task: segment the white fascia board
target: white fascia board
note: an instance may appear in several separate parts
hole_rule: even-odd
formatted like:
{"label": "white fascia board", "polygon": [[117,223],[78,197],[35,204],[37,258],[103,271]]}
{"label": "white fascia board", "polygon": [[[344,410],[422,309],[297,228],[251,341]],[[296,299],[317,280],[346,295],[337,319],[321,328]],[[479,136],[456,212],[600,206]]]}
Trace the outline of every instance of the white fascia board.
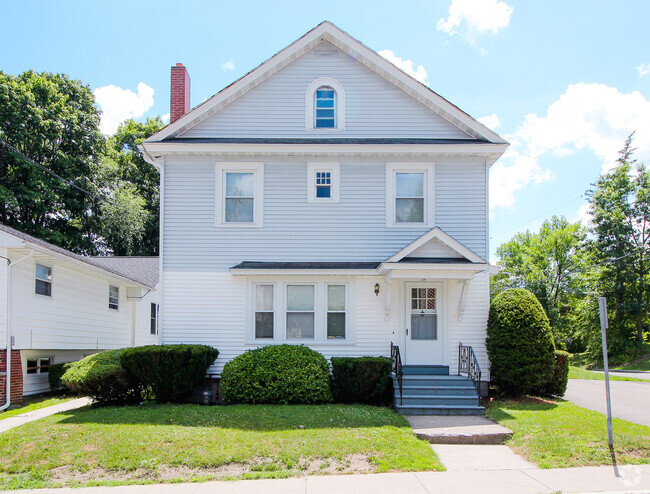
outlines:
{"label": "white fascia board", "polygon": [[398,269],[390,270],[387,275],[392,280],[400,279],[409,280],[420,280],[424,279],[429,280],[445,279],[464,280],[472,280],[477,274],[484,270],[460,270],[455,268],[451,269],[427,269],[423,268],[417,271]]}
{"label": "white fascia board", "polygon": [[120,281],[126,285],[136,286],[151,291],[154,289],[146,285],[131,279],[106,270],[102,268],[79,260],[35,244],[25,241],[23,243],[23,247],[55,257],[69,262],[75,266],[82,267],[94,272],[100,273],[103,275]]}
{"label": "white fascia board", "polygon": [[145,144],[176,136],[205,119],[284,67],[322,41],[328,41],[355,58],[398,87],[471,136],[507,146],[509,145],[503,138],[415,79],[375,52],[329,22],[325,21],[279,52],[253,70],[183,116],[146,140]]}
{"label": "white fascia board", "polygon": [[[379,157],[390,159],[413,158],[433,159],[448,156],[482,157],[494,163],[503,153],[508,145],[491,143],[469,144],[281,144],[203,143],[179,143],[172,141],[165,142],[152,142],[143,144],[145,159],[159,168],[163,156],[207,156],[225,158],[304,157],[304,156],[330,158],[362,156]],[[146,158],[148,154],[152,161]]]}
{"label": "white fascia board", "polygon": [[442,271],[474,272],[476,273],[484,271],[490,267],[488,263],[455,264],[419,263],[385,262],[380,265],[378,269],[379,274],[382,274],[387,271],[433,271],[433,272]]}
{"label": "white fascia board", "polygon": [[438,227],[435,227],[422,235],[385,261],[384,264],[389,263],[394,263],[404,258],[421,246],[434,239],[438,240],[445,246],[473,263],[487,264],[487,261],[462,244]]}
{"label": "white fascia board", "polygon": [[355,270],[337,269],[318,270],[318,269],[268,269],[242,269],[230,268],[230,273],[235,276],[268,276],[270,275],[279,277],[286,276],[339,276],[343,275],[348,276],[376,276],[378,273],[376,269],[359,269]]}

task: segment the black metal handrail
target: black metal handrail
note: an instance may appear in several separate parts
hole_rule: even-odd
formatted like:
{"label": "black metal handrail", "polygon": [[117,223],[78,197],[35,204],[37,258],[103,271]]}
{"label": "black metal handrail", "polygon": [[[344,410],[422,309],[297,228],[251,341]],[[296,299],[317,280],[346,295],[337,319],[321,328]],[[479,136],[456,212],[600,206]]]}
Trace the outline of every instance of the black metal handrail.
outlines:
{"label": "black metal handrail", "polygon": [[475,388],[479,396],[479,402],[480,400],[480,389],[481,369],[474,351],[472,347],[467,345],[463,345],[462,342],[459,342],[458,367],[458,376],[462,373],[467,374],[468,377],[472,379]]}
{"label": "black metal handrail", "polygon": [[403,369],[399,347],[392,342],[390,347],[391,351],[392,369],[393,374],[397,381],[399,387],[400,401],[400,407],[403,403],[402,391]]}

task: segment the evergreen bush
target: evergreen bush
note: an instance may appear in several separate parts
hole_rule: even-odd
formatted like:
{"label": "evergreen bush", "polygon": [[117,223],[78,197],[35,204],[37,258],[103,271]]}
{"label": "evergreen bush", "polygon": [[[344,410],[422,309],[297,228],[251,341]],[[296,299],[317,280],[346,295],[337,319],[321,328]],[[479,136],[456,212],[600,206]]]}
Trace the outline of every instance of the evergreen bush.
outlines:
{"label": "evergreen bush", "polygon": [[393,383],[390,376],[392,363],[390,358],[384,357],[335,357],[331,358],[332,378],[331,384],[334,401],[342,403],[355,403],[377,405],[390,405],[393,400]]}
{"label": "evergreen bush", "polygon": [[551,380],[555,365],[555,347],[548,319],[540,303],[530,291],[516,288],[506,290],[497,295],[492,302],[488,316],[486,346],[490,361],[491,382],[501,394],[509,396],[520,396],[533,393]]}
{"label": "evergreen bush", "polygon": [[48,380],[50,388],[50,391],[55,392],[60,391],[65,388],[61,380],[63,374],[76,362],[68,362],[64,363],[59,363],[53,364],[49,366],[48,376]]}
{"label": "evergreen bush", "polygon": [[329,370],[327,361],[321,354],[302,345],[273,345],[245,352],[226,364],[221,375],[221,385],[224,398],[228,403],[269,404],[310,404],[331,402],[332,398],[329,381]]}
{"label": "evergreen bush", "polygon": [[566,390],[568,382],[569,364],[569,353],[564,351],[556,350],[555,353],[555,364],[551,378],[538,390],[538,394],[545,396],[555,396],[559,397],[563,396]]}

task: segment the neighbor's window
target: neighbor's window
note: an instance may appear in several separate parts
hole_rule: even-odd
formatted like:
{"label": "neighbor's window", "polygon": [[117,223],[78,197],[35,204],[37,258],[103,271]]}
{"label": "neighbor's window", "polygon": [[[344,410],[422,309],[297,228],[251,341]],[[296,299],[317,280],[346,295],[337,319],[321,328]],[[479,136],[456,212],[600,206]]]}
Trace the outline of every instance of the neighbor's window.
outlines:
{"label": "neighbor's window", "polygon": [[315,128],[336,128],[336,92],[332,87],[326,86],[320,86],[315,93]]}
{"label": "neighbor's window", "polygon": [[255,338],[274,338],[274,285],[257,284],[255,288]]}
{"label": "neighbor's window", "polygon": [[109,309],[116,310],[120,309],[119,308],[119,288],[118,286],[110,285],[109,288],[109,296],[108,305]]}
{"label": "neighbor's window", "polygon": [[346,317],[346,300],[345,285],[327,285],[327,339],[344,339],[346,331],[345,323]]}
{"label": "neighbor's window", "polygon": [[41,264],[36,264],[35,271],[35,293],[41,295],[50,296],[51,298],[52,292],[52,268]]}
{"label": "neighbor's window", "polygon": [[305,338],[310,339],[314,339],[314,299],[315,289],[314,285],[287,285],[286,339],[301,339]]}
{"label": "neighbor's window", "polygon": [[27,374],[36,374],[40,373],[44,374],[49,373],[49,369],[52,359],[49,357],[36,357],[26,359],[27,368],[26,371]]}
{"label": "neighbor's window", "polygon": [[151,303],[150,314],[150,335],[158,335],[158,323],[159,309],[159,305],[155,303]]}
{"label": "neighbor's window", "polygon": [[424,223],[424,173],[398,173],[395,174],[395,223]]}
{"label": "neighbor's window", "polygon": [[253,223],[254,219],[254,197],[255,181],[253,173],[226,172],[225,181],[225,223]]}

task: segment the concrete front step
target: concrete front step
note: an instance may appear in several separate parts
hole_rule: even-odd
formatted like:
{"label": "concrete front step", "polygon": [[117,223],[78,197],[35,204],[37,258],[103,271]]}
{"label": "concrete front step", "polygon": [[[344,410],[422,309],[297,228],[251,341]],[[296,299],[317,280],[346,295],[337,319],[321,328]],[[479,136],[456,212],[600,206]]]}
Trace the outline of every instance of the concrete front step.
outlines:
{"label": "concrete front step", "polygon": [[485,415],[485,408],[480,406],[458,405],[459,406],[443,405],[429,405],[425,406],[419,405],[405,405],[401,406],[396,403],[395,408],[397,412],[403,415]]}
{"label": "concrete front step", "polygon": [[[404,396],[422,396],[426,395],[430,396],[445,395],[463,396],[476,397],[476,389],[472,386],[419,386],[403,385],[402,390]],[[395,396],[399,396],[399,391],[398,387],[395,387]]]}
{"label": "concrete front step", "polygon": [[413,429],[413,433],[419,438],[426,440],[433,444],[469,444],[492,445],[502,444],[512,436],[512,431],[482,416],[434,416],[428,415],[410,416],[405,416]]}
{"label": "concrete front step", "polygon": [[402,367],[403,375],[449,375],[449,366],[435,365],[407,365]]}
{"label": "concrete front step", "polygon": [[408,396],[404,395],[401,399],[397,396],[395,398],[395,403],[398,403],[400,406],[407,405],[428,406],[433,405],[443,405],[456,406],[460,405],[465,406],[476,406],[480,404],[477,396],[468,396],[470,397],[457,396]]}
{"label": "concrete front step", "polygon": [[434,386],[443,386],[466,387],[471,389],[475,389],[472,381],[466,377],[460,376],[450,376],[418,375],[411,375],[407,376],[403,376],[402,382],[402,386],[425,386],[429,387]]}

